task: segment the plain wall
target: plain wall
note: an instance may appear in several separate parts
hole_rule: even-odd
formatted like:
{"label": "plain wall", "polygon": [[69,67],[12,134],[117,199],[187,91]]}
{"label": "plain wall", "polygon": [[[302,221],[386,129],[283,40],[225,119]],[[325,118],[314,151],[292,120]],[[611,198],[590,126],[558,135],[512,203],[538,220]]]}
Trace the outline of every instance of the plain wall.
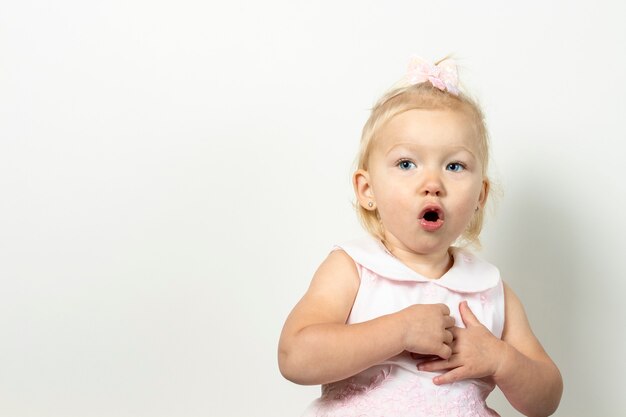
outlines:
{"label": "plain wall", "polygon": [[[0,4],[0,416],[297,416],[319,392],[319,388],[297,386],[280,377],[276,361],[277,341],[283,322],[333,243],[363,234],[353,213],[350,175],[362,126],[375,99],[403,75],[411,54],[434,60],[453,53],[462,67],[461,77],[485,108],[492,140],[492,175],[503,191],[484,229],[482,257],[494,262],[525,304],[533,329],[562,371],[566,390],[557,416],[624,416],[623,376],[626,371],[623,296],[626,291],[624,268],[626,111],[626,37],[623,2],[456,2],[298,1],[232,2],[127,0],[104,2],[23,0]],[[498,393],[489,402],[504,416],[518,416]]]}

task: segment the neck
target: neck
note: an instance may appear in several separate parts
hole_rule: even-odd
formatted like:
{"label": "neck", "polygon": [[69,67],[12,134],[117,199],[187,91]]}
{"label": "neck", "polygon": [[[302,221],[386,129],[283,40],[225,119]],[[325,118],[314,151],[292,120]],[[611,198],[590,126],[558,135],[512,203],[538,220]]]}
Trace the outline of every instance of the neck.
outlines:
{"label": "neck", "polygon": [[423,254],[416,253],[407,248],[393,245],[386,241],[383,243],[392,255],[394,256],[411,269],[425,277],[433,279],[437,279],[444,275],[452,266],[453,262],[453,257],[448,249],[431,253]]}

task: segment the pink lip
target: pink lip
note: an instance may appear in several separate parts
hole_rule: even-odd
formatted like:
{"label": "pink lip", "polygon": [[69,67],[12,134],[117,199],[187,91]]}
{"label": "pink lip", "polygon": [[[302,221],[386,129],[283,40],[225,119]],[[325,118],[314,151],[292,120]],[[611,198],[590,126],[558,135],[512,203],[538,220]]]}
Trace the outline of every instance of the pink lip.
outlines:
{"label": "pink lip", "polygon": [[420,219],[420,224],[423,229],[427,231],[432,232],[437,230],[443,226],[443,220],[439,219],[436,221],[428,221],[424,219]]}
{"label": "pink lip", "polygon": [[[428,205],[420,212],[419,219],[420,226],[425,230],[429,232],[433,232],[439,229],[443,226],[444,220],[444,213],[440,206],[434,205]],[[433,221],[434,220],[427,220],[423,217],[429,212],[433,212],[437,213],[437,219]]]}

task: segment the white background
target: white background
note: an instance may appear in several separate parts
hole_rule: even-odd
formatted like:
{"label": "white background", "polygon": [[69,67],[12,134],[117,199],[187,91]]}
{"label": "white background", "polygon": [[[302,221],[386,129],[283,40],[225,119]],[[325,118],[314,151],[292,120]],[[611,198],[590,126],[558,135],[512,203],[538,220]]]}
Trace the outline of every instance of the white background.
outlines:
{"label": "white background", "polygon": [[[493,175],[504,191],[483,233],[483,256],[496,264],[524,302],[534,330],[562,370],[566,388],[558,416],[624,416],[623,376],[626,371],[623,298],[626,288],[624,268],[626,119],[626,10],[622,2],[489,2],[267,1],[263,2],[4,0],[0,3],[0,416],[297,416],[319,391],[317,387],[300,387],[281,378],[276,365],[276,345],[283,321],[333,243],[363,234],[352,210],[351,170],[362,125],[376,98],[401,77],[412,53],[434,61],[452,52],[462,66],[461,77],[484,106],[492,138]],[[504,416],[517,416],[498,393],[489,402]]]}

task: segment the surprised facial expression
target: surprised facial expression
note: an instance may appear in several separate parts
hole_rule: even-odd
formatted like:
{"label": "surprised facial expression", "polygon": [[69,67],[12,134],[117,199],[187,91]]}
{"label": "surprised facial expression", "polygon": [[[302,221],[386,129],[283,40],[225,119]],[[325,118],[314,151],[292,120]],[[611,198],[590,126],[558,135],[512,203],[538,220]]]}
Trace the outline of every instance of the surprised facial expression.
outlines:
{"label": "surprised facial expression", "polygon": [[443,253],[465,230],[478,208],[484,204],[489,186],[483,174],[483,159],[480,151],[478,134],[470,117],[461,111],[413,109],[396,115],[381,128],[376,136],[368,162],[368,169],[357,171],[355,181],[360,204],[366,208],[371,200],[378,211],[384,230],[386,243],[393,252],[393,248],[422,255]]}

